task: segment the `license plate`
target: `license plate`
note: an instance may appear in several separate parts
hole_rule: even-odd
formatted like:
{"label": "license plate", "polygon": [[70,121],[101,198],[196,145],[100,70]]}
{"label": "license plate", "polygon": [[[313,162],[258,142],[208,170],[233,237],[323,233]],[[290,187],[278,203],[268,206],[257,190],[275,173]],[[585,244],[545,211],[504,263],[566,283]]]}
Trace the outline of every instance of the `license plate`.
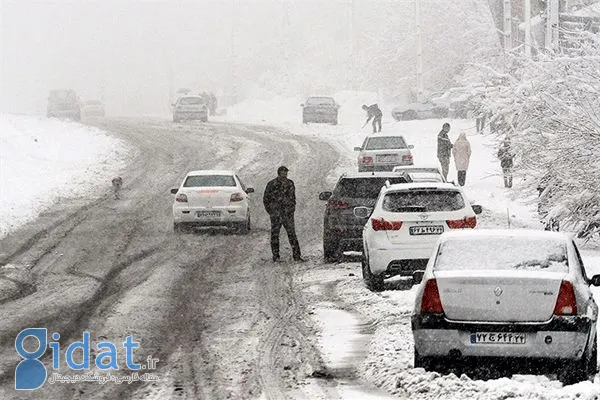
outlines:
{"label": "license plate", "polygon": [[212,217],[220,217],[221,213],[218,211],[198,211],[196,214],[196,216],[201,218]]}
{"label": "license plate", "polygon": [[470,334],[470,344],[510,344],[515,345],[522,344],[526,344],[526,333],[504,332],[476,332]]}
{"label": "license plate", "polygon": [[441,235],[444,231],[444,230],[443,226],[438,226],[435,225],[431,226],[413,226],[409,228],[409,234],[412,235]]}
{"label": "license plate", "polygon": [[397,156],[395,155],[377,155],[376,158],[377,162],[396,162],[397,160]]}

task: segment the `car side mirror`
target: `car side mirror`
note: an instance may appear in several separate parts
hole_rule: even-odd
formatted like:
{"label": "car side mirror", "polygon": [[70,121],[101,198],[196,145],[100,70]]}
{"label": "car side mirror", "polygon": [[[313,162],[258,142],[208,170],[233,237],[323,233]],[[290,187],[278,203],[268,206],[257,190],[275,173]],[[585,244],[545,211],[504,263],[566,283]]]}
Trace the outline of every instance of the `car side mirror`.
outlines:
{"label": "car side mirror", "polygon": [[354,151],[361,151],[361,147],[354,147]]}
{"label": "car side mirror", "polygon": [[414,284],[419,284],[422,282],[425,272],[424,270],[417,270],[413,272],[413,280]]}
{"label": "car side mirror", "polygon": [[368,218],[371,214],[373,210],[372,208],[363,206],[359,206],[354,208],[353,211],[354,216],[358,218]]}
{"label": "car side mirror", "polygon": [[177,194],[178,190],[177,188],[174,188],[170,190],[171,194]]}
{"label": "car side mirror", "polygon": [[331,197],[332,193],[333,192],[328,191],[324,191],[319,194],[319,200],[323,200],[325,201],[329,199]]}
{"label": "car side mirror", "polygon": [[408,145],[408,149],[414,149],[414,145]]}
{"label": "car side mirror", "polygon": [[248,194],[253,193],[255,192],[254,188],[250,187],[246,188],[245,192]]}
{"label": "car side mirror", "polygon": [[482,212],[482,206],[480,205],[471,205],[472,208],[475,214],[481,214]]}
{"label": "car side mirror", "polygon": [[595,275],[590,279],[590,283],[594,286],[600,286],[600,275]]}

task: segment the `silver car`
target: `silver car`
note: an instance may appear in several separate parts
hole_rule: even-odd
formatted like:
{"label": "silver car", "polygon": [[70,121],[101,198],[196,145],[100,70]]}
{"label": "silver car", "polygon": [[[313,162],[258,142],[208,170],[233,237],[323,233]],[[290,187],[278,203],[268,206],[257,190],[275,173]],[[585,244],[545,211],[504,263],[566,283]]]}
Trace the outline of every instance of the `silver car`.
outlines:
{"label": "silver car", "polygon": [[361,147],[355,147],[354,150],[359,152],[358,159],[358,172],[373,171],[392,171],[395,166],[402,165],[413,165],[413,156],[410,150],[415,147],[407,144],[403,136],[399,135],[390,135],[374,134],[366,137]]}
{"label": "silver car", "polygon": [[441,360],[448,362],[470,357],[491,359],[542,360],[558,369],[558,376],[566,385],[584,380],[597,372],[597,348],[596,325],[598,310],[589,285],[600,286],[600,275],[588,277],[578,250],[572,239],[563,233],[531,230],[461,230],[442,234],[425,270],[415,272],[415,282],[421,282],[417,290],[412,325],[414,340],[414,366],[435,370]]}

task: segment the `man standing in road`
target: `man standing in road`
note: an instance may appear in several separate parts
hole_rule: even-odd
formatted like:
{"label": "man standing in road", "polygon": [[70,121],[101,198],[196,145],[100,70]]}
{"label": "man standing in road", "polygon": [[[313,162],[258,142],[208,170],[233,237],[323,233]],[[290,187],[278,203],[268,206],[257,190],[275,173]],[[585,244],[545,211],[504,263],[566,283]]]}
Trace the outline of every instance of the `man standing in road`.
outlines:
{"label": "man standing in road", "polygon": [[279,239],[281,226],[285,227],[292,250],[294,261],[305,261],[301,256],[300,248],[295,231],[294,215],[296,203],[294,182],[287,178],[288,168],[284,166],[280,166],[277,171],[277,176],[274,180],[269,181],[264,192],[263,201],[264,206],[270,217],[271,223],[271,245],[273,260],[276,262],[280,260],[279,245]]}
{"label": "man standing in road", "polygon": [[437,156],[441,166],[442,170],[442,174],[447,181],[447,177],[449,169],[450,158],[451,154],[451,150],[453,146],[451,141],[448,136],[448,133],[450,129],[450,123],[444,123],[442,129],[438,135],[437,140]]}
{"label": "man standing in road", "polygon": [[363,127],[372,119],[373,133],[381,132],[382,120],[382,112],[379,108],[377,104],[370,105],[372,106],[363,105],[362,108],[367,111],[368,117]]}

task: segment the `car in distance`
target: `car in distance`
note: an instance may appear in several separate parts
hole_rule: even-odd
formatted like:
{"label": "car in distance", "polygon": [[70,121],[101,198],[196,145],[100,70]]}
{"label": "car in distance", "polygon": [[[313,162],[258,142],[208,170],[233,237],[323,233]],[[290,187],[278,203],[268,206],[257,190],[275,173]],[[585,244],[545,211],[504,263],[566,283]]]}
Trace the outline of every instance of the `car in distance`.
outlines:
{"label": "car in distance", "polygon": [[422,280],[417,289],[411,324],[414,338],[414,366],[437,370],[438,361],[446,362],[476,359],[491,361],[495,358],[506,360],[538,360],[558,372],[558,378],[566,384],[582,381],[597,372],[597,341],[596,328],[598,309],[590,290],[590,285],[600,286],[600,275],[588,276],[576,245],[572,238],[562,233],[534,230],[495,230],[453,231],[441,235],[426,269],[415,273],[417,280]]}
{"label": "car in distance", "polygon": [[332,191],[324,191],[319,194],[319,199],[327,202],[324,213],[323,228],[323,254],[326,262],[332,262],[340,259],[345,251],[362,251],[362,232],[367,219],[363,217],[359,218],[354,215],[353,208],[359,206],[373,207],[381,189],[387,180],[392,184],[409,182],[402,173],[386,172],[354,172],[352,173],[345,173],[341,175]]}
{"label": "car in distance", "polygon": [[392,172],[399,172],[404,173],[410,176],[412,182],[446,182],[443,176],[439,167],[435,166],[416,166],[412,165],[410,166],[397,166],[393,168]]}
{"label": "car in distance", "polygon": [[208,105],[205,98],[199,95],[185,95],[178,98],[173,108],[173,122],[180,122],[184,120],[199,120],[203,122],[208,122]]}
{"label": "car in distance", "polygon": [[198,170],[187,173],[179,188],[171,189],[171,193],[176,195],[172,208],[175,232],[182,232],[194,227],[219,226],[233,228],[242,233],[248,233],[251,228],[250,208],[248,194],[255,191],[252,187],[246,187],[234,171],[222,170]]}
{"label": "car in distance", "polygon": [[338,114],[339,106],[332,97],[318,96],[312,96],[307,99],[305,103],[301,104],[302,109],[302,121],[304,124],[313,122],[316,123],[329,123],[335,125],[338,123]]}
{"label": "car in distance", "polygon": [[70,89],[63,89],[59,90],[52,90],[49,92],[47,108],[47,118],[68,118],[77,121],[81,121],[81,108],[80,101],[75,91]]}
{"label": "car in distance", "polygon": [[395,166],[402,165],[413,165],[413,156],[411,150],[414,146],[407,144],[403,136],[399,135],[390,135],[375,134],[366,136],[360,147],[354,147],[354,151],[359,151],[357,162],[359,172],[372,171],[392,171]]}
{"label": "car in distance", "polygon": [[443,104],[439,104],[429,100],[422,102],[417,102],[395,107],[392,109],[391,116],[397,121],[433,119],[446,118],[449,114],[449,110],[447,106]]}
{"label": "car in distance", "polygon": [[355,207],[354,212],[357,217],[369,217],[363,231],[363,255],[362,264],[363,278],[370,289],[374,291],[384,290],[384,279],[397,275],[404,276],[412,276],[415,271],[424,268],[430,257],[436,242],[441,234],[454,229],[475,228],[477,223],[476,214],[482,213],[479,205],[471,205],[462,188],[449,183],[409,183],[405,184],[391,184],[383,187],[372,210],[366,207]]}
{"label": "car in distance", "polygon": [[98,100],[89,100],[84,102],[81,108],[82,115],[85,117],[105,117],[105,109],[102,101]]}

